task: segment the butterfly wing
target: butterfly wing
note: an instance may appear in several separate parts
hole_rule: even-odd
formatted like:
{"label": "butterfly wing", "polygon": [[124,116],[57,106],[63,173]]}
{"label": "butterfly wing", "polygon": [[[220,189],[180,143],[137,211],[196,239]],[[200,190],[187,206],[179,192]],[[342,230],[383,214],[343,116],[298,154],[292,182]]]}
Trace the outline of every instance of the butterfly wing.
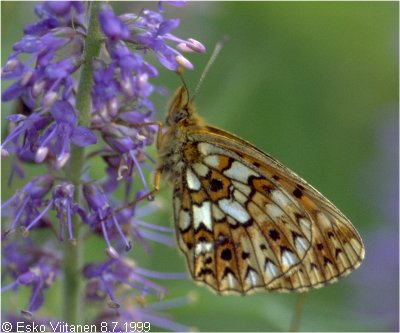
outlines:
{"label": "butterfly wing", "polygon": [[[195,163],[187,166],[183,173],[181,181],[176,183],[174,194],[174,212],[179,244],[186,256],[190,271],[195,281],[204,282],[219,292],[232,291],[244,293],[254,288],[264,287],[288,272],[302,261],[311,245],[311,222],[307,217],[305,210],[275,185],[226,155],[219,155],[219,161],[214,160],[216,155],[207,155],[212,158],[205,158],[204,163]],[[273,199],[269,197],[270,191],[276,191],[278,196]],[[254,183],[247,185],[248,178],[252,178]],[[231,174],[229,170],[238,172],[236,176]],[[283,212],[282,204],[287,204]],[[212,166],[218,162],[218,166]]]}
{"label": "butterfly wing", "polygon": [[179,179],[175,182],[174,197],[174,211],[179,245],[186,257],[190,272],[195,280],[206,284],[218,292],[233,292],[245,293],[253,289],[264,288],[268,290],[287,291],[293,290],[302,291],[325,284],[347,274],[361,263],[364,253],[362,242],[355,229],[343,214],[318,192],[287,168],[255,147],[231,134],[210,126],[201,126],[191,131],[190,139],[183,153],[188,160]]}

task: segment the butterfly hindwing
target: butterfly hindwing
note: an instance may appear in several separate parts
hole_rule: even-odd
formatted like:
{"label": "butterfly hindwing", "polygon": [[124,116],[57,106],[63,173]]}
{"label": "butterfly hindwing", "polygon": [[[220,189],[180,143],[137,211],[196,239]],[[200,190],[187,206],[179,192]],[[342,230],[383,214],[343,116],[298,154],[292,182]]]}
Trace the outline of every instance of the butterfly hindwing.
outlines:
{"label": "butterfly hindwing", "polygon": [[245,166],[239,158],[230,152],[207,143],[198,143],[197,148],[200,153],[198,162],[186,167],[179,182],[177,182],[174,194],[176,202],[183,202],[182,197],[190,197],[190,204],[186,207],[175,205],[175,216],[179,243],[186,256],[190,270],[195,280],[206,283],[219,292],[234,291],[243,293],[256,288],[267,288],[275,280],[286,274],[302,262],[311,245],[311,222],[302,206],[298,204],[282,186]]}
{"label": "butterfly hindwing", "polygon": [[[262,163],[259,168],[263,174],[274,179],[292,195],[307,212],[312,222],[312,245],[306,256],[304,261],[294,271],[297,273],[287,277],[287,281],[278,288],[280,290],[292,290],[307,289],[311,287],[316,288],[337,280],[338,278],[346,275],[359,266],[364,256],[364,250],[361,239],[357,232],[350,222],[339,210],[316,190],[296,175],[287,169],[274,170],[269,164]],[[276,288],[278,283],[272,287]]]}
{"label": "butterfly hindwing", "polygon": [[[236,158],[239,163],[264,177],[261,181],[253,179],[250,184],[250,188],[260,188],[273,184],[276,188],[267,195],[272,203],[283,209],[285,213],[291,215],[297,223],[285,224],[284,230],[298,225],[311,246],[306,249],[307,254],[294,269],[289,270],[282,275],[286,278],[272,280],[270,284],[266,283],[266,288],[280,291],[305,290],[311,287],[315,288],[334,281],[338,278],[346,275],[359,266],[364,256],[364,249],[361,238],[349,220],[331,203],[321,194],[293,172],[271,157],[244,141],[222,130],[206,126],[208,140],[204,140],[204,129],[198,131],[193,137],[203,143],[202,154],[221,152],[225,153]],[[292,229],[291,233],[295,243],[295,249],[300,253],[303,249],[304,239],[298,236],[298,230]],[[258,203],[265,204],[257,193],[253,197]],[[256,209],[250,208],[251,216],[257,216]],[[292,210],[296,208],[301,209],[300,213]],[[270,215],[274,206],[269,206]]]}

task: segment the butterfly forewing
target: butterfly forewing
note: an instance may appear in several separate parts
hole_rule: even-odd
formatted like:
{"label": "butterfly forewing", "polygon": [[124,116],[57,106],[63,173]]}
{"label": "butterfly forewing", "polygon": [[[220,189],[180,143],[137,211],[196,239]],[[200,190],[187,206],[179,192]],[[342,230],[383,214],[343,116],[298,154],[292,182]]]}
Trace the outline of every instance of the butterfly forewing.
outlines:
{"label": "butterfly forewing", "polygon": [[282,164],[245,141],[229,133],[210,126],[202,125],[190,104],[185,104],[181,89],[173,101],[168,120],[171,126],[161,142],[161,160],[159,171],[167,176],[174,183],[174,216],[179,246],[185,255],[191,275],[197,281],[205,284],[220,293],[231,292],[246,293],[255,289],[283,291],[302,291],[332,282],[359,266],[364,256],[363,244],[356,230],[342,213],[316,190]]}

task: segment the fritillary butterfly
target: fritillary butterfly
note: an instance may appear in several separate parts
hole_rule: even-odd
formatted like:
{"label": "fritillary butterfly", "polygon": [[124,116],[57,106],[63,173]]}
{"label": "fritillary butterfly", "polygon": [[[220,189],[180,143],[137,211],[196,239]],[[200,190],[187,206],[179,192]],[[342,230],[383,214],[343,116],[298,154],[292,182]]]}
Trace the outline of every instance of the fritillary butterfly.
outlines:
{"label": "fritillary butterfly", "polygon": [[156,190],[160,175],[168,179],[173,185],[173,202],[175,226],[179,246],[186,257],[188,268],[194,280],[210,287],[218,293],[236,292],[243,294],[259,289],[271,291],[302,291],[323,286],[345,276],[358,267],[364,258],[364,248],[362,240],[350,221],[325,197],[300,177],[275,159],[234,135],[204,123],[196,113],[185,86],[181,86],[175,94],[170,104],[166,122],[167,129],[163,135],[159,130],[158,146],[159,156],[156,180]]}

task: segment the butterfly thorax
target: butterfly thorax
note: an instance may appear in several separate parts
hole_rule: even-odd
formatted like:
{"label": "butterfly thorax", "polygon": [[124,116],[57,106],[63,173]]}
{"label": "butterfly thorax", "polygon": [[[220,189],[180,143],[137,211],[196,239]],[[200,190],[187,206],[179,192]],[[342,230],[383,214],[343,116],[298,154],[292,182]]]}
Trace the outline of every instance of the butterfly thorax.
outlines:
{"label": "butterfly thorax", "polygon": [[159,154],[158,169],[168,180],[179,179],[175,176],[180,174],[185,165],[189,163],[195,163],[200,157],[198,152],[196,146],[192,144],[189,133],[192,131],[193,127],[198,127],[203,125],[203,121],[195,112],[194,105],[188,100],[188,96],[186,88],[182,86],[177,91],[171,100],[168,110],[166,121],[167,128],[160,141],[158,146]]}

